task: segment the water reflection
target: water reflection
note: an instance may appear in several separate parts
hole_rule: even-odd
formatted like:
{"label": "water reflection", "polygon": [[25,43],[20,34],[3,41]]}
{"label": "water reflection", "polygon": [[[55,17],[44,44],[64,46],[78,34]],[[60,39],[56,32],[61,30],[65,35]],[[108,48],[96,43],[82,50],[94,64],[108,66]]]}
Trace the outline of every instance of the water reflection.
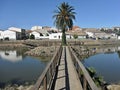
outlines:
{"label": "water reflection", "polygon": [[[99,75],[103,76],[105,81],[109,83],[120,83],[120,47],[118,46],[97,46],[81,47],[81,49],[79,45],[79,48],[77,47],[78,48],[74,47],[78,50],[76,50],[78,54],[82,56],[80,57],[84,56],[84,58],[82,58],[82,63],[87,67],[94,67],[96,70],[98,75]],[[81,53],[85,53],[84,54],[80,54],[80,52],[80,48],[82,52]],[[92,53],[93,52],[95,53]]]}
{"label": "water reflection", "polygon": [[0,51],[0,58],[2,58],[4,60],[11,61],[9,62],[14,62],[14,63],[22,60],[22,55],[17,54],[17,51],[13,50],[15,51]]}
{"label": "water reflection", "polygon": [[118,47],[96,47],[95,49],[96,53],[113,53],[117,51],[118,51]]}
{"label": "water reflection", "polygon": [[50,60],[51,59],[47,57],[47,59],[45,61],[37,57],[36,59],[36,57],[32,57],[23,55],[22,51],[20,49],[20,52],[15,50],[1,50],[0,53],[0,88],[8,84],[23,84],[27,82],[29,84],[34,84],[43,71],[47,64]]}
{"label": "water reflection", "polygon": [[120,59],[120,51],[117,51],[117,53]]}

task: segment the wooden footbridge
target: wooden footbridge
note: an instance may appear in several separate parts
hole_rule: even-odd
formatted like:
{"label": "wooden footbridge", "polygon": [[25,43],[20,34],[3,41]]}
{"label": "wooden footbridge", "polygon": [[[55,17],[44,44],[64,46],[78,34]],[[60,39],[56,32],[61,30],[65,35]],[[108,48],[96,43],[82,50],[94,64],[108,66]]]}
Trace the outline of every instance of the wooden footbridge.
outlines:
{"label": "wooden footbridge", "polygon": [[100,90],[96,85],[85,68],[78,58],[77,58],[75,54],[71,48],[70,46],[61,46],[59,47],[58,47],[56,52],[53,57],[51,61],[47,66],[45,70],[44,70],[42,74],[38,79],[34,86],[33,86],[31,90]]}

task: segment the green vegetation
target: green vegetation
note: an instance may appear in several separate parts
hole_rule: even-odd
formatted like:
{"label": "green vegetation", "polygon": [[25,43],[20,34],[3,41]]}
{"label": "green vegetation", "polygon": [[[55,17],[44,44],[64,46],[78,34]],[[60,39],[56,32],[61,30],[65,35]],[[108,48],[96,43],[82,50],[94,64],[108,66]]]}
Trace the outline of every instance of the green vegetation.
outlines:
{"label": "green vegetation", "polygon": [[74,39],[77,39],[78,37],[79,36],[75,34],[73,35]]}
{"label": "green vegetation", "polygon": [[9,37],[5,37],[4,40],[9,41]]}
{"label": "green vegetation", "polygon": [[113,30],[111,29],[106,30],[102,28],[99,30],[106,33],[114,33],[119,36],[120,36],[120,29],[118,29],[114,28]]}
{"label": "green vegetation", "polygon": [[30,36],[30,39],[35,39],[35,37],[32,33]]}
{"label": "green vegetation", "polygon": [[46,36],[49,36],[48,32],[47,34],[46,32]]}
{"label": "green vegetation", "polygon": [[117,51],[117,53],[120,59],[120,51]]}
{"label": "green vegetation", "polygon": [[97,74],[95,69],[92,67],[88,67],[87,69],[90,75],[96,84],[97,86],[101,86],[104,82],[103,77],[102,76],[98,76],[95,74]]}
{"label": "green vegetation", "polygon": [[62,2],[64,3],[60,3],[62,4],[56,8],[58,9],[56,10],[54,15],[53,18],[55,18],[55,22],[54,22],[57,28],[62,30],[62,44],[65,45],[66,45],[66,36],[65,31],[69,30],[67,29],[72,29],[73,25],[73,19],[75,19],[75,12],[73,12],[74,9],[72,5],[71,7],[68,3]]}

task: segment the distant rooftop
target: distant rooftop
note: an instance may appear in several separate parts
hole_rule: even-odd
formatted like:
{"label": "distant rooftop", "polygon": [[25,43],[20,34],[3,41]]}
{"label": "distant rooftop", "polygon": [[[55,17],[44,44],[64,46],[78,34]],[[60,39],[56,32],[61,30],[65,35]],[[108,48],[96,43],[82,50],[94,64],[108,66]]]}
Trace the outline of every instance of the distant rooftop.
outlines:
{"label": "distant rooftop", "polygon": [[97,33],[101,33],[101,31],[95,28],[86,28],[85,31],[89,32],[87,31]]}
{"label": "distant rooftop", "polygon": [[30,29],[33,30],[43,29],[42,28],[42,26],[34,26]]}

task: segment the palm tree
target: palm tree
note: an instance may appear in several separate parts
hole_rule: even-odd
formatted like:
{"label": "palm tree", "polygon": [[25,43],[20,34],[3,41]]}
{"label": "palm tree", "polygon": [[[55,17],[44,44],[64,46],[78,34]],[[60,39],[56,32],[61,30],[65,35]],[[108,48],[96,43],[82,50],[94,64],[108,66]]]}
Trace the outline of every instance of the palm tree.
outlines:
{"label": "palm tree", "polygon": [[54,22],[57,28],[62,30],[62,44],[65,45],[66,45],[66,36],[65,31],[69,29],[70,31],[72,29],[73,25],[73,20],[75,20],[75,12],[73,12],[74,9],[72,5],[71,7],[68,3],[62,2],[64,3],[60,3],[62,4],[56,8],[58,9],[54,12],[56,14],[52,17],[55,18],[55,22]]}

